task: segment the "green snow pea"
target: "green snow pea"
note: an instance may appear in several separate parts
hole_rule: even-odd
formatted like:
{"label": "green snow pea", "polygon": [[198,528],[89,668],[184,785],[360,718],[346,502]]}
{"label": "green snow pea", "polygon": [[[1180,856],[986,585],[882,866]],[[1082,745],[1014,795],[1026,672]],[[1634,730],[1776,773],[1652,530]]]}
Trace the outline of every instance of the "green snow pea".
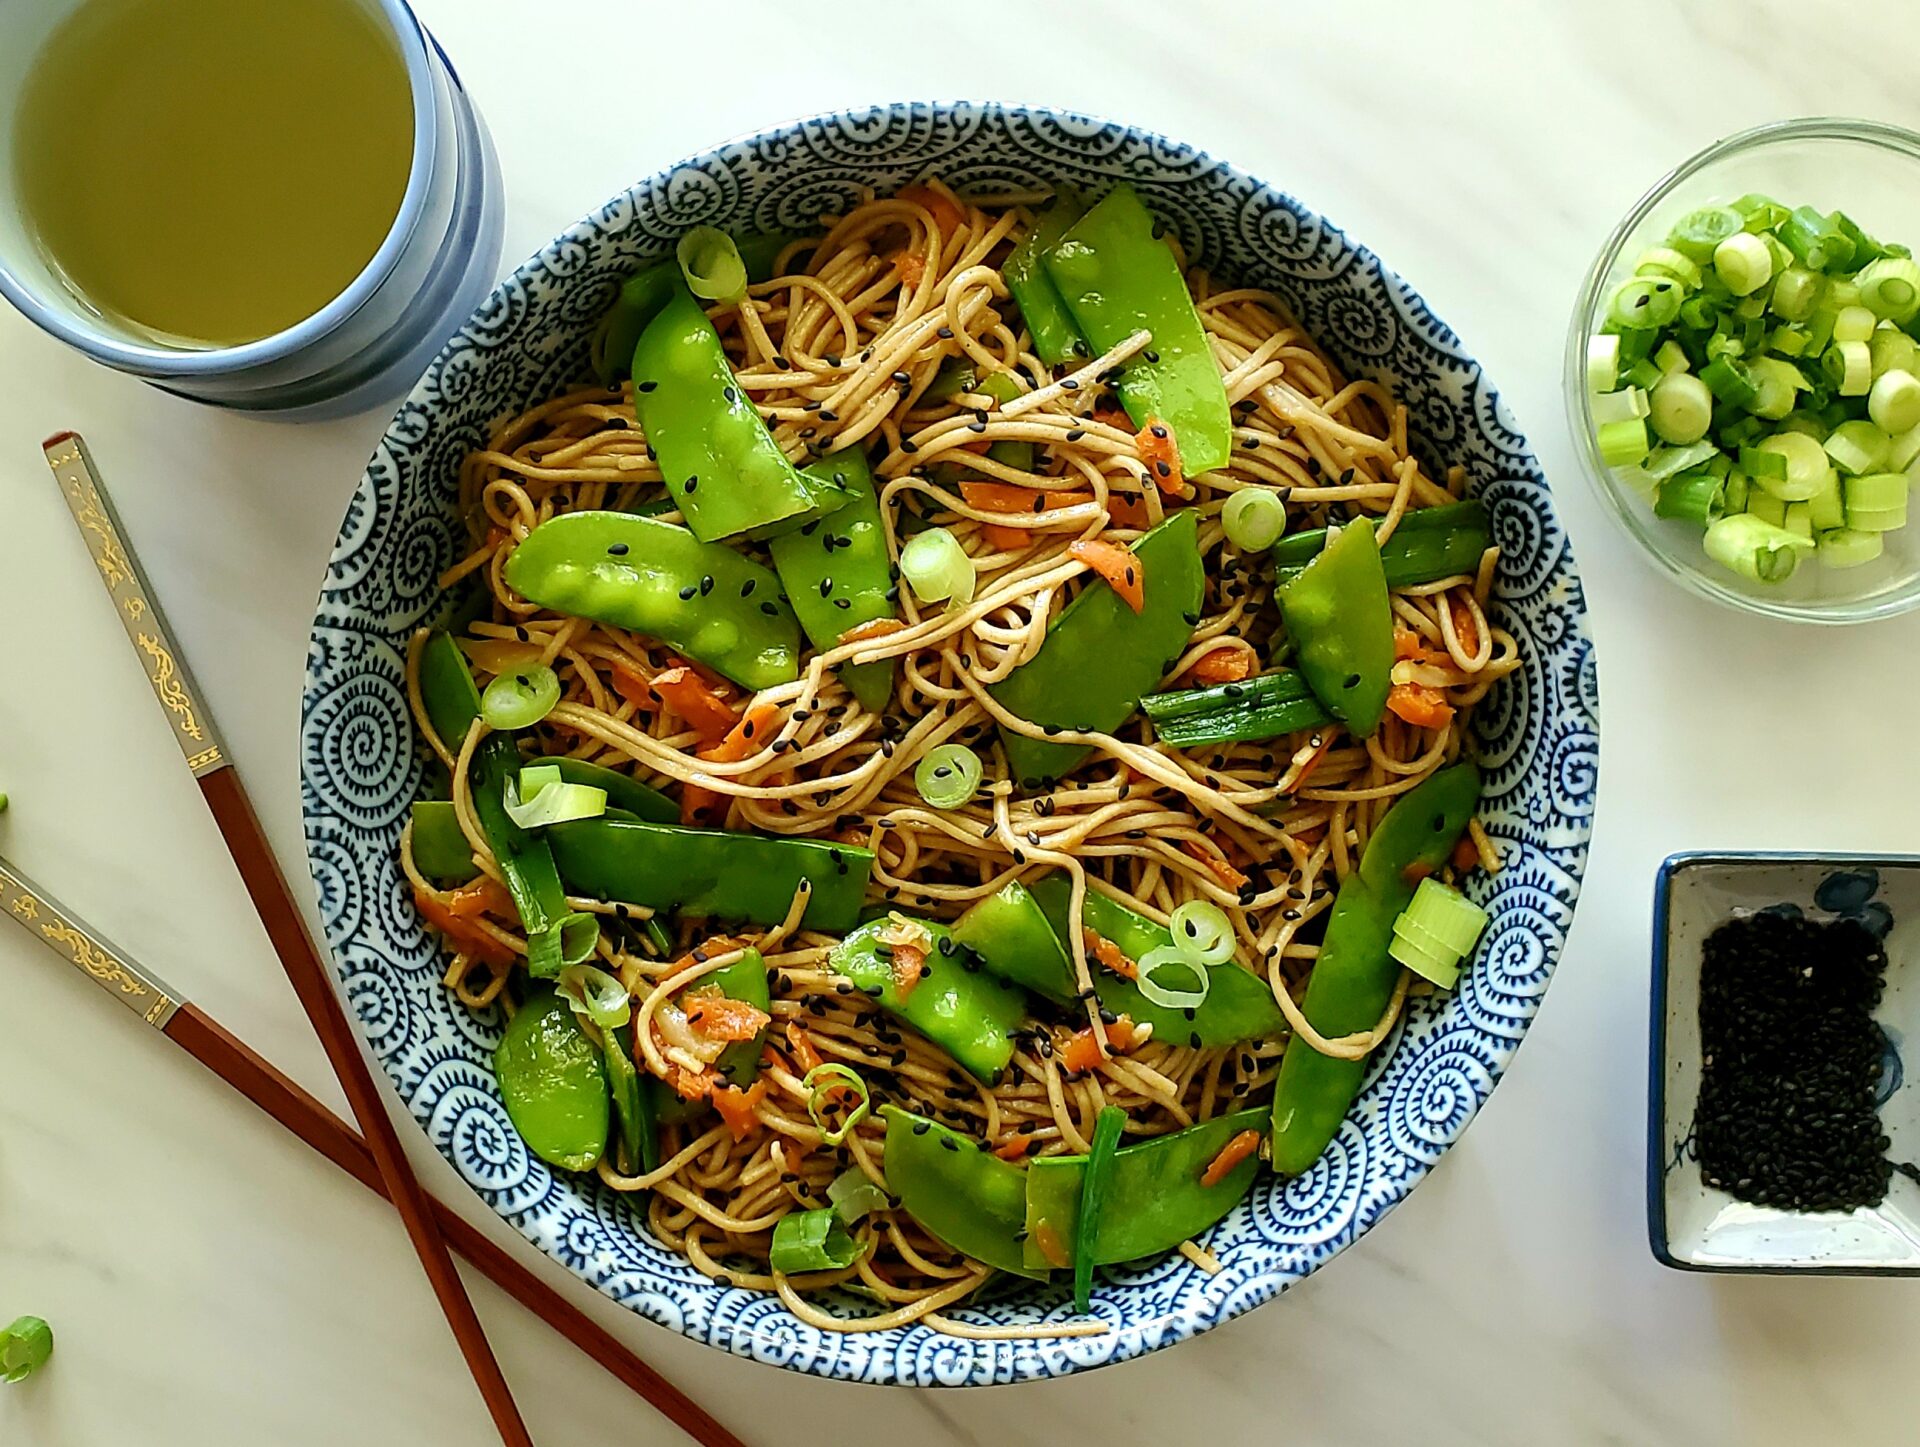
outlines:
{"label": "green snow pea", "polygon": [[1094,355],[1105,352],[1144,328],[1153,334],[1149,346],[1122,366],[1114,387],[1131,420],[1140,428],[1157,419],[1172,428],[1186,476],[1196,476],[1224,466],[1230,461],[1231,421],[1223,377],[1173,251],[1154,233],[1154,220],[1131,187],[1123,182],[1074,223],[1044,257],[1044,266]]}
{"label": "green snow pea", "polygon": [[[474,810],[508,887],[528,941],[528,971],[538,977],[553,977],[564,964],[579,962],[592,952],[599,933],[593,916],[571,912],[547,841],[517,826],[505,812],[505,790],[509,779],[516,779],[523,760],[511,734],[493,732],[476,747],[470,778]],[[448,633],[436,632],[427,641],[420,662],[420,689],[430,724],[450,751],[458,751],[480,709],[480,696],[463,655]]]}
{"label": "green snow pea", "polygon": [[[1142,995],[1135,983],[1100,967],[1091,970],[1101,1007],[1115,1014],[1125,1014],[1137,1024],[1151,1024],[1158,1039],[1202,1049],[1278,1037],[1287,1027],[1267,981],[1231,962],[1209,968],[1209,992],[1204,1002],[1191,1011],[1157,1006]],[[1173,944],[1170,931],[1089,887],[1082,909],[1085,924],[1137,962],[1153,949]],[[1030,893],[1051,926],[1059,949],[1064,950],[1072,883],[1065,873],[1056,872],[1036,882]]]}
{"label": "green snow pea", "polygon": [[[1475,499],[1407,512],[1387,541],[1378,547],[1388,588],[1410,587],[1477,572],[1483,553],[1491,543],[1491,522],[1485,505]],[[1276,569],[1276,584],[1291,580],[1328,545],[1327,528],[1294,533],[1277,542],[1268,554]]]}
{"label": "green snow pea", "polygon": [[642,332],[633,355],[635,414],[690,531],[704,543],[742,535],[763,539],[798,526],[818,514],[813,491],[774,441],[750,399],[737,384],[717,334],[697,299],[680,286]]}
{"label": "green snow pea", "polygon": [[878,936],[890,928],[889,919],[874,919],[846,936],[829,956],[829,967],[876,1000],[881,1007],[947,1051],[959,1065],[987,1085],[996,1082],[1015,1051],[1012,1035],[1028,1014],[1025,995],[981,970],[976,962],[953,942],[946,926],[930,921],[917,921],[932,937],[920,980],[903,997],[895,981],[892,951]]}
{"label": "green snow pea", "polygon": [[460,883],[472,879],[478,872],[469,843],[457,820],[453,803],[446,800],[418,800],[411,807],[412,831],[411,846],[415,864],[424,875],[440,883]]}
{"label": "green snow pea", "polygon": [[884,1166],[889,1188],[906,1211],[929,1232],[955,1250],[996,1269],[1035,1279],[1046,1279],[1047,1269],[1027,1264],[1021,1244],[1026,1212],[1027,1172],[992,1155],[972,1139],[894,1105],[884,1105],[880,1112],[886,1122]]}
{"label": "green snow pea", "polygon": [[[770,1015],[770,981],[764,959],[756,949],[747,949],[739,961],[703,976],[692,988],[716,987],[726,997],[749,1004]],[[717,1058],[714,1067],[738,1088],[747,1089],[758,1073],[765,1031],[750,1040],[731,1042]],[[676,1123],[692,1117],[704,1103],[689,1102],[658,1080],[652,1080],[655,1108],[661,1123]],[[684,1010],[687,992],[682,991],[677,1001]]]}
{"label": "green snow pea", "polygon": [[811,881],[813,893],[802,920],[806,928],[834,931],[850,928],[857,918],[873,856],[869,850],[838,843],[691,828],[605,817],[555,825],[543,831],[562,875],[576,893],[660,910],[675,909],[689,917],[771,924],[781,923],[802,880]]}
{"label": "green snow pea", "polygon": [[[1040,651],[988,691],[1011,712],[1044,727],[1111,733],[1136,709],[1141,695],[1151,692],[1187,643],[1201,609],[1205,578],[1197,543],[1197,516],[1191,508],[1174,512],[1132,545],[1143,573],[1145,606],[1137,615],[1107,584],[1091,579],[1050,623]],[[1088,747],[1031,739],[1003,729],[1001,734],[1014,780],[1025,789],[1065,775],[1089,754]]]}
{"label": "green snow pea", "polygon": [[[636,345],[644,329],[665,306],[682,283],[678,261],[671,257],[643,269],[623,284],[603,324],[597,369],[601,382],[611,384],[629,375]],[[775,232],[735,238],[735,245],[744,264],[749,284],[769,279],[779,252],[796,238],[793,233]]]}
{"label": "green snow pea", "polygon": [[1279,587],[1278,598],[1287,633],[1296,647],[1300,673],[1324,707],[1357,738],[1367,738],[1378,726],[1386,706],[1394,657],[1392,610],[1371,519],[1351,521],[1296,577]]}
{"label": "green snow pea", "polygon": [[613,510],[563,513],[534,528],[508,558],[504,577],[514,590],[536,604],[658,638],[752,691],[791,681],[799,675],[800,627],[775,574],[732,548],[700,541],[684,527]]}
{"label": "green snow pea", "polygon": [[603,1053],[581,1028],[567,1002],[548,990],[526,1001],[510,1021],[494,1056],[495,1075],[510,1119],[529,1148],[544,1161],[571,1172],[592,1169],[605,1154],[610,1122],[609,1088]]}
{"label": "green snow pea", "polygon": [[1064,190],[1036,215],[1033,228],[1009,255],[1001,272],[1031,336],[1035,355],[1050,366],[1091,356],[1086,342],[1042,261],[1087,208],[1083,199]]}
{"label": "green snow pea", "polygon": [[1071,962],[1058,936],[1027,887],[1016,879],[971,906],[953,925],[953,941],[975,955],[992,974],[1065,1007],[1074,1004],[1079,990]]}
{"label": "green snow pea", "polygon": [[633,1061],[631,1027],[623,1026],[604,1033],[603,1056],[613,1108],[613,1121],[619,1132],[613,1139],[616,1166],[624,1175],[656,1168],[659,1161],[657,1123],[650,1091]]}
{"label": "green snow pea", "polygon": [[[1104,1193],[1104,1203],[1093,1226],[1092,1265],[1116,1264],[1168,1252],[1217,1223],[1247,1194],[1258,1171],[1258,1153],[1248,1156],[1214,1186],[1202,1186],[1201,1176],[1227,1143],[1244,1130],[1264,1131],[1269,1121],[1262,1108],[1233,1113],[1122,1148],[1114,1154]],[[1036,1158],[1027,1168],[1026,1238],[1022,1258],[1029,1266],[1079,1263],[1081,1189],[1087,1162],[1085,1155]],[[1041,1243],[1067,1253],[1066,1263],[1049,1262]]]}
{"label": "green snow pea", "polygon": [[[771,540],[768,547],[788,597],[815,650],[828,651],[850,630],[869,621],[896,617],[894,581],[875,483],[863,449],[852,447],[835,452],[804,469],[803,473],[840,486],[850,494],[850,501],[830,514]],[[877,712],[885,706],[893,692],[894,664],[888,660],[839,666],[840,678],[865,708]]]}
{"label": "green snow pea", "polygon": [[[1402,967],[1389,956],[1393,922],[1411,900],[1419,876],[1443,864],[1471,818],[1480,796],[1480,773],[1471,762],[1463,762],[1442,769],[1399,798],[1370,835],[1359,866],[1341,884],[1301,1006],[1308,1020],[1324,1037],[1335,1038],[1372,1028],[1386,1009]],[[1272,1107],[1272,1161],[1275,1171],[1295,1175],[1308,1169],[1334,1137],[1365,1076],[1366,1060],[1337,1060],[1295,1040],[1283,1055]]]}

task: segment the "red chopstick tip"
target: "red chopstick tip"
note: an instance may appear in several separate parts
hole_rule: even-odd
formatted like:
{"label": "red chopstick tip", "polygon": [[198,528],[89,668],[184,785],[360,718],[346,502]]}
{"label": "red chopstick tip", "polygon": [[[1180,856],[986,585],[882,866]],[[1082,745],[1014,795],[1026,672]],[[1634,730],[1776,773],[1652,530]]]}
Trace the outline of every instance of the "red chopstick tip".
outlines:
{"label": "red chopstick tip", "polygon": [[50,450],[63,443],[76,440],[78,433],[68,430],[55,433],[43,441],[43,450]]}

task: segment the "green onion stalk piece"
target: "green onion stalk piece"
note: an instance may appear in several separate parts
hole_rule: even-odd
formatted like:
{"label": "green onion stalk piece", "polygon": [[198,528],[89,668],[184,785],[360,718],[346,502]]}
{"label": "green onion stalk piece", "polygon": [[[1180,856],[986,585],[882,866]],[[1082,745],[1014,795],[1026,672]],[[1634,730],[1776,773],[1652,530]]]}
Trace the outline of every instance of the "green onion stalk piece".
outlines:
{"label": "green onion stalk piece", "polygon": [[0,1334],[0,1380],[10,1384],[21,1382],[45,1365],[53,1352],[54,1340],[52,1331],[46,1320],[33,1316],[20,1316]]}

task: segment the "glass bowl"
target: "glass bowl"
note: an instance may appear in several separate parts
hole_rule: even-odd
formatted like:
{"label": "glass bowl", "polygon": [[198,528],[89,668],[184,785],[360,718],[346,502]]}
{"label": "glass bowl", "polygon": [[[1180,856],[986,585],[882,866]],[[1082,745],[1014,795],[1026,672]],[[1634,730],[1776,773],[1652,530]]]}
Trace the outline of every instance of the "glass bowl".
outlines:
{"label": "glass bowl", "polygon": [[1837,571],[1808,561],[1783,583],[1750,582],[1706,557],[1697,525],[1655,516],[1650,505],[1606,465],[1598,451],[1585,378],[1587,339],[1597,330],[1608,296],[1643,251],[1662,242],[1674,223],[1693,209],[1761,191],[1786,205],[1843,210],[1871,235],[1920,248],[1920,135],[1895,126],[1852,118],[1807,118],[1767,124],[1718,141],[1680,165],[1649,189],[1610,234],[1585,278],[1566,347],[1564,387],[1570,425],[1587,474],[1609,511],[1664,573],[1696,594],[1747,612],[1805,622],[1844,624],[1894,616],[1920,606],[1920,523],[1885,534],[1884,554],[1865,566]]}

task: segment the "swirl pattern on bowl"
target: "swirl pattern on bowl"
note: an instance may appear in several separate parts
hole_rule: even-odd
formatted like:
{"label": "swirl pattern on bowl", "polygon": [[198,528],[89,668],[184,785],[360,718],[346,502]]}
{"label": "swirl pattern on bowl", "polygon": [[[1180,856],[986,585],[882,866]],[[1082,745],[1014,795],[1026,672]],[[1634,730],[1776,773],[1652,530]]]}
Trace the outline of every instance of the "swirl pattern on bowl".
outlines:
{"label": "swirl pattern on bowl", "polygon": [[[1052,1377],[1118,1361],[1182,1340],[1272,1298],[1346,1247],[1394,1207],[1458,1137],[1500,1077],[1537,1006],[1571,921],[1586,850],[1598,764],[1597,685],[1580,584],[1543,475],[1488,379],[1444,322],[1378,258],[1292,198],[1194,149],[1155,135],[1081,116],[984,104],[912,103],[815,118],[725,145],[639,183],[566,232],[504,282],[446,348],[397,413],[348,510],[316,609],[302,717],[303,811],[313,871],[341,981],[373,1047],[409,1108],[469,1185],[529,1240],[612,1298],[668,1327],[738,1354],[817,1375],[877,1383],[965,1386]],[[862,1336],[822,1332],[791,1317],[774,1297],[713,1283],[645,1233],[642,1209],[593,1180],[556,1174],[519,1146],[487,1069],[498,1021],[472,1017],[439,986],[435,946],[411,914],[396,857],[402,816],[422,777],[400,677],[407,635],[439,606],[420,580],[455,560],[454,488],[458,463],[495,418],[543,398],[584,373],[589,330],[622,279],[698,222],[744,232],[809,225],[819,214],[934,172],[972,192],[1133,182],[1201,264],[1279,293],[1344,367],[1387,381],[1407,404],[1417,441],[1435,463],[1461,465],[1493,510],[1503,552],[1494,615],[1518,640],[1527,663],[1475,716],[1489,787],[1481,814],[1508,867],[1473,887],[1495,922],[1459,992],[1414,1002],[1327,1155],[1299,1179],[1269,1178],[1205,1240],[1225,1269],[1211,1278],[1178,1256],[1114,1271],[1094,1294],[1107,1335],[1056,1341],[963,1341],[917,1326]],[[1068,1315],[1061,1290],[1021,1284],[953,1314],[980,1323],[1061,1321]]]}

